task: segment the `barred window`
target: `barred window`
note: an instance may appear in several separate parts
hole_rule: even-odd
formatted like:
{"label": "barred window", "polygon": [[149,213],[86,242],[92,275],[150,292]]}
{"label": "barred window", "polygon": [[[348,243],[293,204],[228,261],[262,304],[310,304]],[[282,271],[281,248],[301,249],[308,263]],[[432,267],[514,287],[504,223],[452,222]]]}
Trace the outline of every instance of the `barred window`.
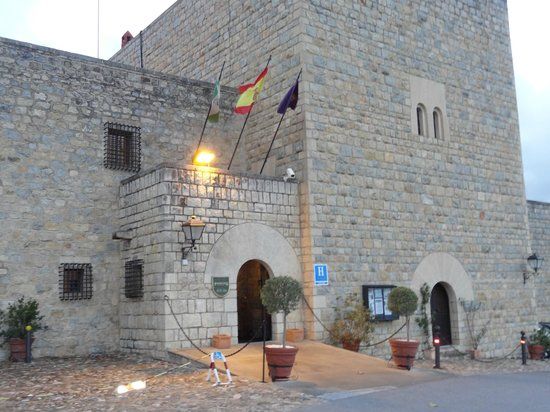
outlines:
{"label": "barred window", "polygon": [[140,168],[141,154],[141,129],[137,127],[108,122],[104,126],[104,168],[134,172],[139,172]]}
{"label": "barred window", "polygon": [[125,296],[128,298],[139,298],[143,297],[143,260],[134,260],[125,262]]}
{"label": "barred window", "polygon": [[59,292],[61,300],[71,300],[92,299],[92,265],[90,264],[65,263],[59,266]]}

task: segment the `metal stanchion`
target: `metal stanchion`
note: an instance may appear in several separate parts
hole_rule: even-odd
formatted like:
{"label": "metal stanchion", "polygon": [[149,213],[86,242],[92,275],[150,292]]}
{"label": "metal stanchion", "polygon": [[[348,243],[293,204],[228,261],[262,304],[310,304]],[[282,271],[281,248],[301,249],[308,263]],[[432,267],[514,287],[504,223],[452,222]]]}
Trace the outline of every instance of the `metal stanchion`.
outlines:
{"label": "metal stanchion", "polygon": [[520,341],[521,345],[522,363],[522,365],[526,365],[527,363],[527,358],[526,341],[525,332],[523,331],[521,331],[521,336]]}
{"label": "metal stanchion", "polygon": [[[435,364],[433,368],[437,369],[441,369],[440,362],[440,340],[438,331],[436,330],[434,334],[433,345],[434,343],[435,353]],[[437,326],[436,329],[438,329]]]}
{"label": "metal stanchion", "polygon": [[32,344],[32,327],[28,324],[25,328],[26,332],[25,341],[26,352],[25,361],[26,363],[30,363],[32,360],[31,346]]}

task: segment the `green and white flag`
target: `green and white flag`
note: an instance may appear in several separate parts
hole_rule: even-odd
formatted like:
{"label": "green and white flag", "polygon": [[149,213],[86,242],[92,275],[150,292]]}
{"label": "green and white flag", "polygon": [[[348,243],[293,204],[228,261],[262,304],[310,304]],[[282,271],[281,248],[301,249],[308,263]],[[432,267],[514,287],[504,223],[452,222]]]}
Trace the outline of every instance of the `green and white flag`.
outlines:
{"label": "green and white flag", "polygon": [[218,122],[220,115],[220,108],[219,104],[220,100],[220,87],[219,80],[217,80],[215,84],[214,91],[213,99],[211,105],[210,112],[208,116],[208,121],[214,122]]}

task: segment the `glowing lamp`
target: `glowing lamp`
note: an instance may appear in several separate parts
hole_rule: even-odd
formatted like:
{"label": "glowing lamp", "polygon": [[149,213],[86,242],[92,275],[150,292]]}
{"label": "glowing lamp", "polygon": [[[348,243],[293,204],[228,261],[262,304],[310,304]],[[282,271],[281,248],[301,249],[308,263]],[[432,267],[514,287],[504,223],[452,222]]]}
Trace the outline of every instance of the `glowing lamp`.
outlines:
{"label": "glowing lamp", "polygon": [[215,158],[215,154],[209,151],[208,151],[202,150],[204,151],[198,151],[193,160],[194,165],[206,166],[210,166],[210,164]]}
{"label": "glowing lamp", "polygon": [[521,339],[520,342],[520,344],[524,345],[526,342],[526,340],[525,339]]}
{"label": "glowing lamp", "polygon": [[117,393],[119,394],[123,394],[129,391],[129,390],[127,385],[119,385],[117,388]]}
{"label": "glowing lamp", "polygon": [[440,343],[440,339],[439,338],[435,338],[434,340],[434,344],[437,345],[441,344]]}
{"label": "glowing lamp", "polygon": [[146,387],[146,382],[141,380],[140,380],[132,382],[129,386],[133,390],[145,389]]}

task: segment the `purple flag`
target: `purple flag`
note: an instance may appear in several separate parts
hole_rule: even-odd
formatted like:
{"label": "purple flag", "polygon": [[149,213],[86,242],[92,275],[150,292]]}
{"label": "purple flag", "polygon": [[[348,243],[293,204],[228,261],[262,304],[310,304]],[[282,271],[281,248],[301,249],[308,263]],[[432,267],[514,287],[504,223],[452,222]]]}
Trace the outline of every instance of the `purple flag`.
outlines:
{"label": "purple flag", "polygon": [[277,112],[280,114],[284,114],[289,107],[293,110],[296,108],[298,100],[298,86],[299,80],[297,79],[295,83],[288,91],[280,103]]}

